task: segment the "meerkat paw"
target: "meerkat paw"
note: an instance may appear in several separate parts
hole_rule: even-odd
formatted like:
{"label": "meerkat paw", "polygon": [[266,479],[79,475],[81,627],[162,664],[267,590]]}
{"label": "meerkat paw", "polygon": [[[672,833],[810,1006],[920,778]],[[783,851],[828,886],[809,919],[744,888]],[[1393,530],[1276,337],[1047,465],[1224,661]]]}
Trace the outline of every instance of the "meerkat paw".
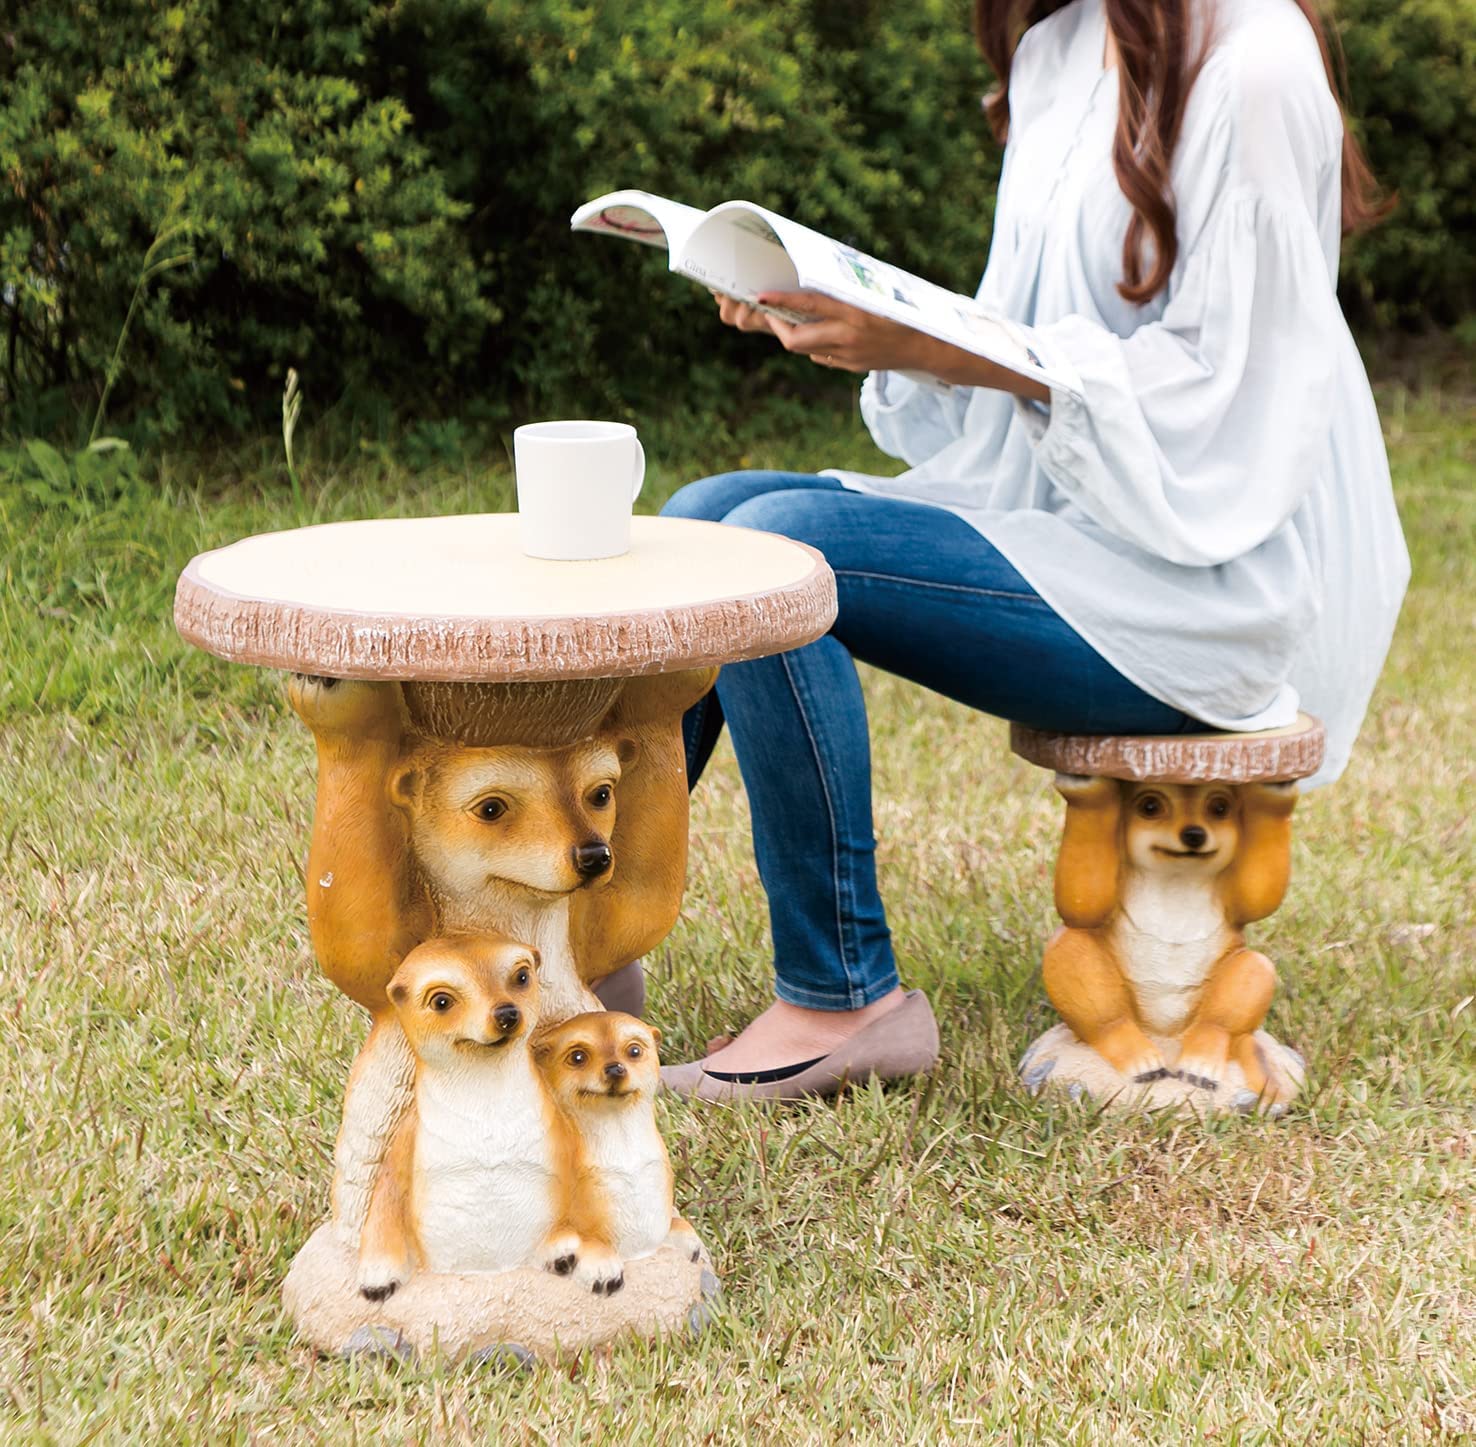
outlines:
{"label": "meerkat paw", "polygon": [[400,724],[400,692],[398,683],[345,680],[316,675],[293,673],[288,675],[284,685],[289,703],[302,720],[314,731],[344,733],[396,731]]}
{"label": "meerkat paw", "polygon": [[1116,1070],[1135,1084],[1147,1084],[1165,1078],[1171,1073],[1158,1047],[1134,1024],[1125,1023],[1087,1042]]}
{"label": "meerkat paw", "polygon": [[1105,803],[1116,798],[1119,792],[1118,781],[1106,777],[1057,772],[1054,779],[1054,787],[1068,801],[1075,804]]}
{"label": "meerkat paw", "polygon": [[575,1232],[562,1232],[549,1237],[538,1252],[537,1264],[543,1269],[559,1276],[572,1275],[578,1263],[580,1240]]}
{"label": "meerkat paw", "polygon": [[702,1250],[701,1243],[694,1229],[682,1218],[674,1216],[668,1235],[663,1244],[681,1251],[691,1261],[695,1262],[700,1259]]}
{"label": "meerkat paw", "polygon": [[373,1258],[360,1263],[357,1278],[358,1292],[368,1300],[376,1303],[385,1301],[397,1291],[409,1274],[403,1263],[393,1261],[383,1258]]}
{"label": "meerkat paw", "polygon": [[1218,1088],[1224,1077],[1229,1061],[1231,1040],[1227,1032],[1210,1022],[1202,1021],[1191,1026],[1182,1039],[1179,1057],[1176,1063],[1176,1075],[1188,1084],[1212,1091]]}
{"label": "meerkat paw", "polygon": [[610,1247],[592,1246],[585,1243],[581,1250],[573,1274],[574,1281],[597,1296],[612,1296],[624,1286],[623,1261]]}
{"label": "meerkat paw", "polygon": [[1181,1054],[1175,1074],[1187,1084],[1210,1091],[1215,1091],[1223,1080],[1227,1062],[1225,1057],[1206,1052]]}

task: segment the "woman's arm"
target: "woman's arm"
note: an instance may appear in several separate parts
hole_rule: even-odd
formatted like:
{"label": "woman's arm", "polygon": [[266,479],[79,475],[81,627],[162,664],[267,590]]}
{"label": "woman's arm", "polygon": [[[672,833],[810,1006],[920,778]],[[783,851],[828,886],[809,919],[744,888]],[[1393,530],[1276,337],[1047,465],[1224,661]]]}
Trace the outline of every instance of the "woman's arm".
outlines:
{"label": "woman's arm", "polygon": [[762,304],[781,306],[817,317],[812,323],[792,324],[727,297],[718,297],[721,320],[744,331],[772,333],[787,350],[830,368],[855,372],[911,371],[927,373],[955,386],[992,388],[1044,403],[1050,399],[1046,387],[964,350],[936,340],[920,332],[812,291],[766,292],[759,299]]}

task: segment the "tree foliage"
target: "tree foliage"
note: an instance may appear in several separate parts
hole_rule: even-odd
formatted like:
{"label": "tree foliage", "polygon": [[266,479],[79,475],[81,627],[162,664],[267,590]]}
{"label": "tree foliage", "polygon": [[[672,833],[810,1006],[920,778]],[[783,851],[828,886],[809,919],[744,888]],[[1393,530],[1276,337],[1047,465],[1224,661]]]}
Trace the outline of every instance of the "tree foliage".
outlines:
{"label": "tree foliage", "polygon": [[[663,279],[653,253],[567,233],[569,211],[599,190],[638,185],[704,206],[737,194],[773,206],[952,286],[970,287],[986,254],[998,160],[978,105],[987,80],[970,41],[966,0],[802,0],[785,6],[754,0],[285,0],[268,7],[209,0],[69,0],[29,7],[0,34],[0,386],[15,426],[35,431],[95,408],[132,302],[127,350],[117,355],[110,413],[146,432],[234,428],[268,416],[293,365],[319,398],[350,388],[453,405],[527,397],[618,409],[682,387],[714,396],[749,351],[711,326],[707,297]],[[1396,217],[1350,250],[1345,291],[1362,314],[1385,322],[1456,321],[1476,308],[1476,18],[1469,0],[1345,0],[1342,26],[1359,123],[1381,177],[1401,195]],[[181,235],[189,260],[139,287],[145,256],[160,234]]]}

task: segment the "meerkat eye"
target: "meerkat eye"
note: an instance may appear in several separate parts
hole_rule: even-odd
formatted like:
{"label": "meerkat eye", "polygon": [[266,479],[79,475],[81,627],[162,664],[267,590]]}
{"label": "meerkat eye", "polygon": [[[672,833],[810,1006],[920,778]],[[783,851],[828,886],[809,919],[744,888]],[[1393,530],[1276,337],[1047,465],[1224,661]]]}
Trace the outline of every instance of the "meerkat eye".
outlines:
{"label": "meerkat eye", "polygon": [[1216,795],[1211,797],[1206,806],[1206,811],[1210,818],[1223,819],[1229,816],[1231,809],[1231,803],[1228,797],[1221,795]]}
{"label": "meerkat eye", "polygon": [[434,994],[429,1001],[431,1009],[439,1013],[443,1013],[451,1008],[453,1001],[452,995],[442,991]]}
{"label": "meerkat eye", "polygon": [[480,819],[486,822],[493,822],[501,818],[507,811],[507,805],[501,798],[489,797],[476,804],[473,809],[473,813]]}
{"label": "meerkat eye", "polygon": [[1136,801],[1135,810],[1139,817],[1146,819],[1155,819],[1163,816],[1166,810],[1165,802],[1160,795],[1150,793],[1142,796]]}
{"label": "meerkat eye", "polygon": [[641,1045],[638,1043],[632,1043],[628,1048],[627,1053],[629,1057],[633,1059],[639,1058],[643,1052]]}
{"label": "meerkat eye", "polygon": [[520,987],[525,987],[529,983],[530,977],[529,971],[525,968],[518,971],[515,977],[515,983]]}
{"label": "meerkat eye", "polygon": [[579,1067],[586,1063],[588,1057],[586,1052],[581,1049],[575,1049],[568,1057],[570,1065],[575,1067]]}
{"label": "meerkat eye", "polygon": [[591,807],[598,809],[603,809],[609,806],[613,799],[613,787],[608,784],[601,784],[588,796]]}

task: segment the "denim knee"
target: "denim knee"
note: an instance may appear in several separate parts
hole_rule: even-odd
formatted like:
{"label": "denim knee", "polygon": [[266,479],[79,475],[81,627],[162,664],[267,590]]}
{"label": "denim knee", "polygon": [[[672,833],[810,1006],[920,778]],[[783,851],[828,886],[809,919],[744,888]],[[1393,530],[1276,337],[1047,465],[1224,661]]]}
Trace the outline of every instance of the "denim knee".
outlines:
{"label": "denim knee", "polygon": [[745,485],[749,480],[764,475],[760,470],[747,470],[714,475],[695,481],[680,488],[661,508],[662,515],[708,521],[722,521],[731,507],[731,497],[736,492],[747,492]]}
{"label": "denim knee", "polygon": [[774,533],[819,546],[818,541],[835,515],[833,500],[821,491],[791,489],[769,492],[747,499],[726,513],[722,519],[725,523]]}

